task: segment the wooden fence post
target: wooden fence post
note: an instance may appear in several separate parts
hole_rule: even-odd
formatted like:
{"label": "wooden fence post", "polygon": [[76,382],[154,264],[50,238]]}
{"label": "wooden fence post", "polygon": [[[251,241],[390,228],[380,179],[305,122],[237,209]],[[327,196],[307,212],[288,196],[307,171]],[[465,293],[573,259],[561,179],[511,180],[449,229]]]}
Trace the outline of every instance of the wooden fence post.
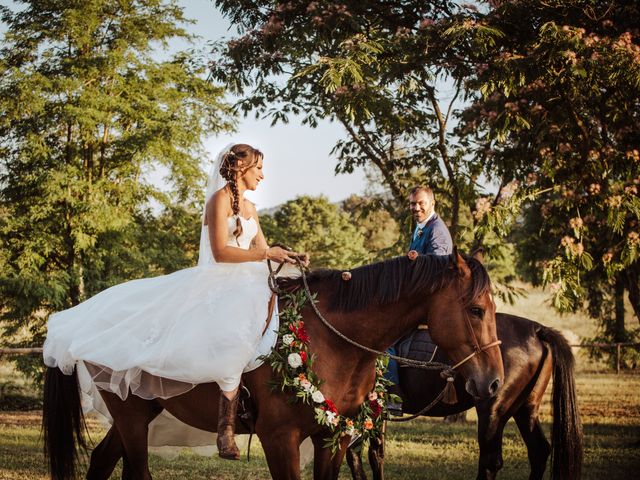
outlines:
{"label": "wooden fence post", "polygon": [[616,343],[616,373],[619,374],[620,374],[621,354],[621,345],[620,343]]}

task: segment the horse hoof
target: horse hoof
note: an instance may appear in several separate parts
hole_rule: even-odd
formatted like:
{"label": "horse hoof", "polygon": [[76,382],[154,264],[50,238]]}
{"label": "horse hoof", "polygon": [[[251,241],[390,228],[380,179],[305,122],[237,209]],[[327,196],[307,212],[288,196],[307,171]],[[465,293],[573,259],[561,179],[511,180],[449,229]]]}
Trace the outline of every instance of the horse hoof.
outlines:
{"label": "horse hoof", "polygon": [[240,460],[240,453],[238,452],[234,452],[230,451],[232,452],[219,452],[219,457],[228,460]]}

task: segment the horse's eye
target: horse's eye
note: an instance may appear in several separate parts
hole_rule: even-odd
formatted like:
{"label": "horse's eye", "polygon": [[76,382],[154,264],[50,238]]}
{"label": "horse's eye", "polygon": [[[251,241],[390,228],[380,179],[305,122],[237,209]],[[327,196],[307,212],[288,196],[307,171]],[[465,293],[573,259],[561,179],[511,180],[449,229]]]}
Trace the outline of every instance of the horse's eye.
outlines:
{"label": "horse's eye", "polygon": [[468,310],[471,314],[472,315],[482,319],[484,315],[484,311],[482,308],[478,307],[472,307]]}

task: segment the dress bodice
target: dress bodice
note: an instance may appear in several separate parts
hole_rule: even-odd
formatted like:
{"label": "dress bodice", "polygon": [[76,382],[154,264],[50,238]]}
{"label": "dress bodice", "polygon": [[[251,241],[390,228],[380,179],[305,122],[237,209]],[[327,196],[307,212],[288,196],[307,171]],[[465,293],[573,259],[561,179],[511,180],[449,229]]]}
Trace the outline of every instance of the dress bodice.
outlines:
{"label": "dress bodice", "polygon": [[[228,232],[228,238],[227,245],[245,249],[249,249],[251,242],[257,233],[258,229],[256,220],[252,217],[246,219],[239,215],[233,215],[227,219],[229,229]],[[242,232],[236,239],[234,232],[236,229],[236,219],[239,218],[242,226]]]}
{"label": "dress bodice", "polygon": [[[228,230],[228,236],[227,245],[242,248],[248,250],[254,237],[258,231],[258,224],[254,217],[246,219],[241,216],[234,215],[227,218]],[[209,237],[208,225],[203,224],[202,227],[198,265],[211,265],[216,263],[213,257]],[[242,225],[242,232],[236,240],[234,233],[236,227],[236,219],[239,218]]]}

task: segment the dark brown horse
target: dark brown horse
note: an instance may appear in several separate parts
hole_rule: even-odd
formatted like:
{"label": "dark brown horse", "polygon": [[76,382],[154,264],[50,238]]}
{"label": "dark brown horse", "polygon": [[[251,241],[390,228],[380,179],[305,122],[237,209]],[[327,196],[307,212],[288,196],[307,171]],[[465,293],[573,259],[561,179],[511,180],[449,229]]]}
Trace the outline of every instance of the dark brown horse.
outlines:
{"label": "dark brown horse", "polygon": [[[496,319],[498,337],[502,340],[501,350],[505,374],[505,384],[494,398],[477,401],[465,391],[462,381],[456,379],[457,403],[450,405],[440,403],[426,413],[427,416],[441,417],[463,412],[475,406],[478,418],[478,439],[480,451],[477,479],[494,479],[503,464],[502,451],[503,429],[508,420],[513,417],[526,445],[531,469],[529,480],[542,480],[549,454],[552,455],[551,478],[558,480],[580,479],[582,456],[582,428],[576,401],[574,377],[574,359],[569,345],[562,335],[557,331],[525,318],[498,313]],[[400,368],[400,382],[404,397],[403,409],[405,413],[417,413],[432,402],[445,384],[437,373],[409,368]],[[538,415],[543,395],[553,374],[552,396],[553,418],[551,445],[546,439],[541,427]],[[369,460],[375,480],[383,480],[384,439],[370,443]],[[350,448],[347,457],[354,480],[365,480],[360,454]],[[447,362],[446,355],[437,350],[434,361]]]}
{"label": "dark brown horse", "polygon": [[[433,336],[450,358],[458,361],[468,356],[476,344],[486,346],[496,341],[495,308],[486,271],[479,261],[454,254],[449,257],[421,256],[414,260],[402,257],[353,269],[351,281],[342,280],[340,271],[329,270],[313,272],[308,277],[310,289],[317,294],[317,304],[329,322],[352,340],[383,351],[397,338],[412,330],[425,318],[432,318],[430,325]],[[126,477],[138,480],[149,480],[147,437],[149,423],[164,409],[185,423],[212,432],[216,430],[219,392],[217,384],[200,384],[186,394],[166,399],[146,400],[130,394],[124,402],[111,392],[100,392],[113,418],[113,426],[92,453],[87,478],[95,480],[108,478],[120,458],[124,458]],[[276,479],[300,479],[299,446],[307,436],[314,442],[314,479],[333,479],[337,477],[350,438],[345,436],[335,457],[323,444],[330,431],[316,422],[312,407],[291,402],[290,394],[270,391],[269,382],[278,378],[267,364],[243,376],[243,383],[251,390],[256,410],[255,428],[263,446],[271,474]],[[322,390],[326,397],[333,399],[339,411],[348,417],[355,414],[374,385],[376,355],[354,347],[328,330],[307,305],[302,312],[310,339],[310,349],[316,356],[314,370],[323,381]],[[49,369],[46,375],[43,420],[46,453],[53,478],[57,480],[74,478],[77,444],[82,447],[82,417],[79,406],[77,377],[66,377],[57,369]],[[483,399],[495,395],[503,381],[503,366],[499,348],[487,348],[460,367],[460,373],[465,376],[467,389]],[[300,288],[300,279],[290,279],[281,283],[288,290]]]}

